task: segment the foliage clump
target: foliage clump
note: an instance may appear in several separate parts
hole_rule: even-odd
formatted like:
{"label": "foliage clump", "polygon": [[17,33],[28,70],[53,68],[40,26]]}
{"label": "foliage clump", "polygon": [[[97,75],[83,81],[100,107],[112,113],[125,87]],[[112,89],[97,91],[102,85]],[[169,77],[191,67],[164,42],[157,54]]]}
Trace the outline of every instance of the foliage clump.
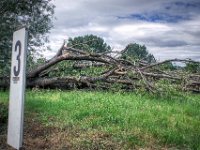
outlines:
{"label": "foliage clump", "polygon": [[111,51],[111,47],[105,42],[103,38],[91,34],[91,35],[80,36],[73,38],[69,38],[68,40],[68,44],[66,44],[70,47],[76,48],[82,50],[84,50],[90,52],[100,53],[109,52]]}
{"label": "foliage clump", "polygon": [[145,45],[141,45],[136,43],[131,43],[129,44],[128,44],[124,50],[123,49],[122,55],[121,57],[125,59],[132,60],[144,60],[150,63],[155,62],[155,59],[153,55],[149,53]]}

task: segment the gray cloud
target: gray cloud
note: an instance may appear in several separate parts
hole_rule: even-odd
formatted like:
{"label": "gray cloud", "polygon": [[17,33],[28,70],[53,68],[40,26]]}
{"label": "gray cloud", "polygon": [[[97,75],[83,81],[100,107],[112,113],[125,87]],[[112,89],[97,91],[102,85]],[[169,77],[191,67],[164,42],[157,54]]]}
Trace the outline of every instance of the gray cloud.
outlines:
{"label": "gray cloud", "polygon": [[[146,45],[150,52],[154,54],[156,58],[162,60],[170,58],[185,58],[190,57],[199,61],[200,53],[200,3],[196,0],[170,0],[166,1],[160,0],[109,0],[105,1],[95,0],[79,0],[75,1],[69,0],[66,1],[62,0],[56,0],[55,3],[56,7],[55,11],[57,20],[53,21],[55,26],[50,35],[50,43],[53,50],[51,55],[59,48],[63,41],[71,37],[88,34],[94,34],[103,37],[105,41],[109,44],[116,50],[122,50],[129,42],[135,42]],[[140,18],[140,15],[145,15],[146,19]],[[139,16],[134,17],[134,13]],[[172,20],[170,21],[170,16]]]}

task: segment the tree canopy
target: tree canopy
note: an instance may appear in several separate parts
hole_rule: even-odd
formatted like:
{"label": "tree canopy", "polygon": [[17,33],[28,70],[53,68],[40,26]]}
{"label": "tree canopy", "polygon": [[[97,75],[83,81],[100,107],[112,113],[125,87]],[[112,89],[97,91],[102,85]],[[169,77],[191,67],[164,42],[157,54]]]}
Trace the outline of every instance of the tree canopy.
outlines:
{"label": "tree canopy", "polygon": [[88,50],[86,51],[100,53],[107,52],[111,51],[111,47],[107,44],[105,42],[102,38],[95,35],[91,35],[93,34],[90,35],[80,36],[73,38],[69,38],[68,42],[68,46],[71,47],[83,50]]}
{"label": "tree canopy", "polygon": [[146,46],[144,45],[140,45],[136,43],[130,43],[130,45],[129,43],[123,51],[122,54],[122,58],[132,60],[145,60],[149,62],[155,62],[155,59],[153,55],[148,52]]}
{"label": "tree canopy", "polygon": [[1,0],[0,3],[0,42],[0,67],[4,74],[9,72],[10,60],[11,54],[12,38],[13,32],[19,28],[20,27],[24,26],[28,29],[29,33],[29,43],[28,47],[30,52],[32,52],[28,54],[34,54],[38,53],[37,48],[42,46],[44,43],[48,41],[48,37],[47,34],[51,28],[52,26],[52,19],[54,12],[54,6],[50,1],[44,0]]}

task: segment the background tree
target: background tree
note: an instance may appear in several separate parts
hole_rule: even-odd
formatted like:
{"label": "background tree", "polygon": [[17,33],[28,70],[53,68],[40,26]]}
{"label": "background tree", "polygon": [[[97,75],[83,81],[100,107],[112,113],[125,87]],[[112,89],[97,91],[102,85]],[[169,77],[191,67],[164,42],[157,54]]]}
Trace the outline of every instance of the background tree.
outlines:
{"label": "background tree", "polygon": [[136,43],[132,43],[128,44],[124,50],[122,52],[122,58],[130,60],[145,60],[150,63],[153,62],[155,62],[155,59],[153,55],[148,52],[145,45],[140,45]]}
{"label": "background tree", "polygon": [[52,0],[1,0],[0,3],[0,58],[0,73],[4,75],[9,73],[10,60],[11,56],[12,38],[13,32],[18,28],[24,26],[28,29],[29,33],[29,43],[28,41],[29,56],[30,60],[39,53],[38,49],[42,50],[41,49],[41,47],[45,45],[43,44],[48,41],[48,37],[47,34],[51,28],[52,26],[52,19],[54,12],[54,6],[50,1]]}
{"label": "background tree", "polygon": [[69,38],[68,42],[68,46],[71,47],[83,50],[88,50],[86,51],[100,53],[107,52],[111,51],[111,47],[107,44],[106,44],[102,38],[95,35],[91,35],[93,34],[90,35],[80,36],[73,38]]}

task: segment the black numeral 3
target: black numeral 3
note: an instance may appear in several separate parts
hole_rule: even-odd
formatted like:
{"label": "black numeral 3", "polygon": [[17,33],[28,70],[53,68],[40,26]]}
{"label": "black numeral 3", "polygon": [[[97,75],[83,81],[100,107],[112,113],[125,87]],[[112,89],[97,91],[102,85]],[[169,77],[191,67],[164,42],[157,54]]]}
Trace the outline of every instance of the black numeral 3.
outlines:
{"label": "black numeral 3", "polygon": [[[15,45],[15,53],[18,49],[18,54],[16,59],[18,62],[18,67],[14,66],[14,75],[17,76],[19,75],[20,71],[20,66],[21,60],[20,62],[21,48],[21,42],[18,40]],[[17,69],[16,70],[16,68],[17,68]]]}

